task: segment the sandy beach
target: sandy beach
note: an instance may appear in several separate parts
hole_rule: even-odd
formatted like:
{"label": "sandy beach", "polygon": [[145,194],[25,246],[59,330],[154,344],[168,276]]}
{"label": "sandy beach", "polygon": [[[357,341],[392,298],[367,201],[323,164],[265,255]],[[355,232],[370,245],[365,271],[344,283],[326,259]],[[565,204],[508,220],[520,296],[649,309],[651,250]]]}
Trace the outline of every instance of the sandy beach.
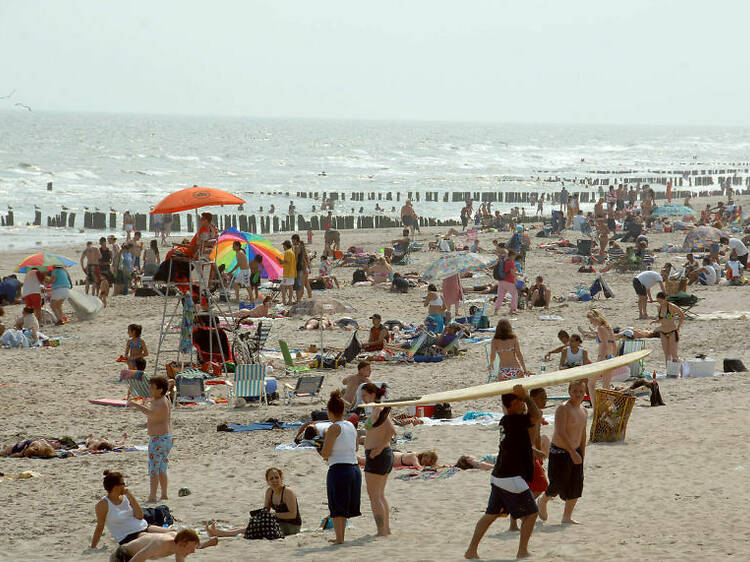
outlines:
{"label": "sandy beach", "polygon": [[[549,522],[538,523],[529,548],[539,560],[741,560],[750,558],[750,518],[744,508],[750,499],[747,483],[750,460],[746,445],[750,383],[746,372],[702,378],[664,379],[660,384],[666,407],[650,408],[647,398],[639,398],[631,416],[625,443],[589,444],[585,461],[585,489],[575,513],[583,526],[561,526],[562,501],[551,502]],[[329,546],[332,531],[316,531],[326,513],[325,462],[312,450],[274,452],[276,444],[292,442],[293,430],[217,433],[218,423],[247,423],[273,418],[290,421],[308,418],[322,403],[285,405],[283,401],[264,408],[229,409],[226,404],[177,408],[173,413],[174,448],[170,457],[170,507],[178,526],[200,529],[211,519],[228,526],[246,525],[249,511],[262,507],[265,469],[273,465],[284,469],[286,484],[297,492],[304,532],[278,541],[247,541],[242,538],[221,539],[217,547],[195,553],[190,560],[354,560],[373,559],[460,560],[489,495],[488,472],[465,470],[445,479],[406,481],[395,478],[405,471],[394,471],[385,490],[391,506],[393,537],[375,538],[375,526],[363,484],[361,517],[352,520],[343,546]],[[65,335],[60,346],[26,350],[0,350],[0,401],[4,413],[0,442],[7,443],[34,436],[83,438],[90,433],[117,439],[126,431],[132,444],[147,445],[144,415],[132,409],[97,406],[87,402],[93,397],[125,398],[126,384],[117,382],[121,364],[114,362],[125,346],[128,323],[142,323],[144,340],[155,355],[163,299],[111,296],[108,307],[94,321],[80,322],[67,304],[68,324],[43,329],[47,335]],[[88,550],[96,519],[93,506],[103,495],[102,470],[121,470],[137,498],[145,501],[148,491],[146,452],[137,451],[45,460],[0,458],[0,471],[6,474],[35,471],[37,478],[0,481],[0,560],[107,560],[116,543],[106,532],[96,551]],[[612,299],[552,304],[549,311],[563,320],[539,321],[542,310],[525,311],[511,320],[530,370],[538,371],[544,352],[557,346],[557,330],[587,326],[586,312],[596,306],[617,326],[647,327],[648,321],[638,321],[632,274],[606,273],[605,277],[617,296]],[[372,380],[389,382],[393,398],[486,383],[485,344],[474,344],[464,355],[433,364],[374,363]],[[386,321],[422,322],[424,288],[396,295],[379,288],[351,286],[352,267],[333,270],[343,288],[325,293],[355,305],[360,326],[369,327],[369,315],[378,311]],[[495,425],[407,427],[415,439],[401,450],[437,450],[440,464],[452,464],[463,454],[480,457],[498,450],[498,433]],[[699,320],[687,320],[680,334],[680,356],[686,359],[702,352],[717,360],[719,370],[723,358],[738,358],[750,366],[747,338],[748,320]],[[532,237],[533,247],[527,258],[527,276],[543,275],[554,296],[565,296],[580,285],[591,286],[596,274],[578,272],[569,255],[549,253],[536,247],[541,239]],[[690,290],[702,299],[692,312],[750,311],[748,287],[695,286]],[[518,535],[507,532],[507,519],[496,521],[479,548],[486,559],[505,560],[515,556]],[[268,346],[277,349],[279,337],[300,349],[318,342],[318,332],[298,331],[302,318],[275,319]],[[397,229],[342,232],[342,247],[357,245],[374,252],[399,235]],[[499,398],[453,404],[454,417],[470,410],[501,411]],[[414,254],[412,263],[394,268],[401,272],[422,272],[439,254],[425,250]],[[325,372],[324,395],[341,386],[342,377],[354,373],[354,365]],[[663,370],[664,360],[658,339],[650,339],[646,370]],[[685,233],[649,234],[651,248],[660,248],[666,241],[680,246]],[[0,254],[0,272],[8,275],[28,251]],[[325,344],[343,346],[352,332],[334,330],[325,332]],[[657,254],[656,269],[668,261],[683,263],[685,254]],[[479,234],[482,248],[491,247],[491,239],[507,240],[509,233]],[[77,261],[83,247],[62,247],[54,250]],[[15,319],[22,307],[6,306],[6,321]],[[437,229],[423,229],[417,240],[433,240]],[[311,250],[322,250],[322,233],[316,231]],[[80,267],[70,268],[74,281],[83,277]],[[583,347],[595,356],[595,344],[587,339]],[[177,497],[180,487],[190,488],[192,495]],[[279,248],[284,237],[273,235],[269,239]],[[548,389],[550,395],[564,394],[563,387]],[[573,243],[580,236],[566,231]],[[554,402],[543,413],[553,415]],[[551,425],[542,430],[551,436]]]}

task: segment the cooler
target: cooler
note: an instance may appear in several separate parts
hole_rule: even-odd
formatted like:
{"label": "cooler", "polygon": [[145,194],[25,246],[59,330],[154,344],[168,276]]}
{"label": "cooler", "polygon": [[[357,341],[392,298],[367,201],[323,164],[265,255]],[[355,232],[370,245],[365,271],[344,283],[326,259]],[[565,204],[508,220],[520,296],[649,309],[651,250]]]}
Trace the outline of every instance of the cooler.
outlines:
{"label": "cooler", "polygon": [[409,406],[408,411],[409,415],[420,417],[430,417],[434,414],[435,406],[434,404],[424,404],[426,405]]}

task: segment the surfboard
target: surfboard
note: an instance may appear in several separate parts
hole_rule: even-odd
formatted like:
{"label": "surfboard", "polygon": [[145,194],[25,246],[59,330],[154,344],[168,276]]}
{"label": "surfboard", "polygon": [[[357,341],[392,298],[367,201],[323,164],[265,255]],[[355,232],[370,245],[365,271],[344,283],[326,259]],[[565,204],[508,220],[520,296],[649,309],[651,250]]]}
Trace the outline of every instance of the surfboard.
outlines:
{"label": "surfboard", "polygon": [[650,354],[651,350],[641,350],[610,359],[564,370],[510,380],[491,383],[460,389],[429,394],[414,400],[373,403],[362,403],[360,407],[390,406],[390,407],[465,401],[495,396],[512,392],[514,386],[519,384],[528,390],[562,384],[575,380],[596,376],[619,367],[626,366],[642,359]]}
{"label": "surfboard", "polygon": [[121,399],[115,399],[101,398],[99,399],[87,399],[90,403],[98,405],[120,407],[127,407],[127,400]]}
{"label": "surfboard", "polygon": [[70,292],[68,299],[69,304],[73,307],[79,319],[84,320],[89,320],[93,318],[103,310],[104,306],[101,300],[97,297],[84,294],[72,289]]}

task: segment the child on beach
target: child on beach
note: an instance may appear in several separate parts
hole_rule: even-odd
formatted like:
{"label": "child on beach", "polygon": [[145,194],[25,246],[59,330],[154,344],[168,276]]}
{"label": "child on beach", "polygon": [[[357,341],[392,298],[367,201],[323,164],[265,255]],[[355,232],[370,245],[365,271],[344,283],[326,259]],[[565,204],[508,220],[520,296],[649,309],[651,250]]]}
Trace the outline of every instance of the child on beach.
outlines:
{"label": "child on beach", "polygon": [[539,517],[544,521],[548,519],[547,503],[558,494],[565,502],[562,524],[578,524],[572,517],[573,510],[582,493],[584,480],[583,465],[586,442],[587,413],[582,404],[587,388],[587,381],[583,379],[569,383],[568,391],[570,399],[556,409],[553,435],[550,447],[548,468],[549,486],[539,503]]}
{"label": "child on beach", "polygon": [[104,307],[107,307],[107,300],[110,290],[110,288],[113,283],[113,278],[111,272],[108,270],[101,272],[101,279],[98,290],[98,294],[99,298],[102,302]]}
{"label": "child on beach", "polygon": [[129,369],[134,370],[144,370],[146,365],[145,358],[149,354],[144,340],[141,338],[142,326],[137,324],[130,324],[128,327],[129,340],[127,341],[124,355]]}
{"label": "child on beach", "polygon": [[582,337],[578,334],[572,334],[569,338],[569,345],[562,350],[560,360],[560,368],[565,369],[591,363],[586,351],[582,347]]}
{"label": "child on beach", "polygon": [[[517,558],[529,557],[528,544],[536,521],[538,509],[528,483],[534,480],[534,463],[531,430],[541,417],[540,410],[522,385],[515,385],[512,394],[502,394],[502,403],[507,413],[500,421],[501,442],[496,463],[491,475],[491,493],[486,511],[477,523],[471,542],[464,556],[468,559],[479,558],[477,548],[482,538],[493,522],[502,515],[508,514],[522,521]],[[524,405],[529,409],[526,413]]]}
{"label": "child on beach", "polygon": [[259,290],[261,283],[261,277],[264,270],[262,263],[262,256],[257,254],[249,264],[250,272],[250,288],[248,289],[249,293],[251,288],[254,293],[255,299],[259,299]]}
{"label": "child on beach", "polygon": [[165,377],[154,377],[150,381],[151,406],[147,407],[129,399],[127,406],[136,408],[147,416],[147,431],[149,436],[148,455],[148,462],[150,481],[150,492],[148,501],[156,501],[157,488],[161,485],[161,500],[167,500],[167,478],[168,456],[173,444],[173,437],[171,433],[171,405],[166,395],[169,389],[169,383]]}

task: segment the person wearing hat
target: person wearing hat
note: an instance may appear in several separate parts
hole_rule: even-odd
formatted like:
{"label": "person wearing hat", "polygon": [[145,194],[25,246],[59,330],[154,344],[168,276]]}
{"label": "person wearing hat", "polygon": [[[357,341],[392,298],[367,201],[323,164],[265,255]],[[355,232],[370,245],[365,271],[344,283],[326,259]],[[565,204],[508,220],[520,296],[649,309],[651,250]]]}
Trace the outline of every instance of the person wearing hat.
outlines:
{"label": "person wearing hat", "polygon": [[390,340],[390,334],[386,327],[381,324],[382,317],[378,314],[373,314],[370,318],[374,324],[370,330],[368,342],[364,346],[365,351],[378,351],[383,349],[386,341]]}

